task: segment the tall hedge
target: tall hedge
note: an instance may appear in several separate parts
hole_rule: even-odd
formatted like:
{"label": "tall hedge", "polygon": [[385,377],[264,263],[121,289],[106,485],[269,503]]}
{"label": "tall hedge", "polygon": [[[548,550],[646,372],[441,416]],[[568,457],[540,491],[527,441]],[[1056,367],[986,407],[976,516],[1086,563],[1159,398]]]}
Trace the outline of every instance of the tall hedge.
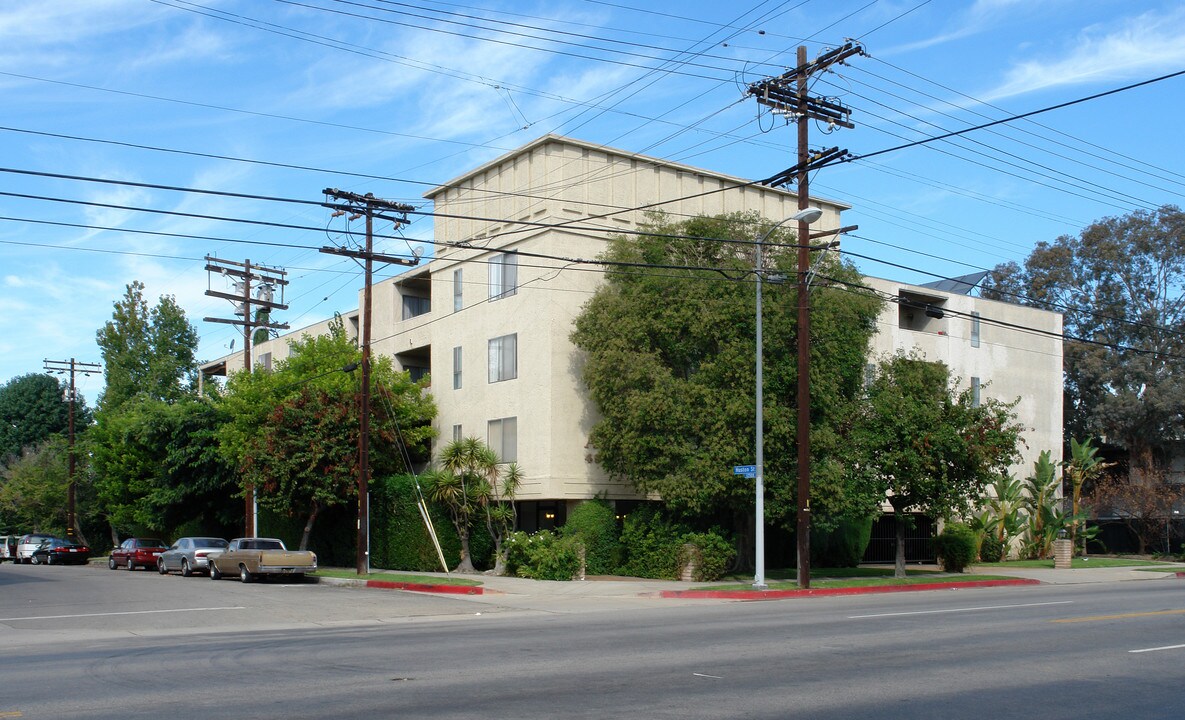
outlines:
{"label": "tall hedge", "polygon": [[587,575],[599,575],[612,574],[620,562],[620,547],[619,532],[613,508],[604,499],[594,499],[582,503],[572,510],[561,530],[564,537],[573,539],[585,548],[585,570]]}
{"label": "tall hedge", "polygon": [[829,531],[819,531],[812,526],[810,546],[812,559],[812,565],[820,567],[855,567],[859,565],[870,541],[873,517],[854,519],[840,519],[835,528]]}

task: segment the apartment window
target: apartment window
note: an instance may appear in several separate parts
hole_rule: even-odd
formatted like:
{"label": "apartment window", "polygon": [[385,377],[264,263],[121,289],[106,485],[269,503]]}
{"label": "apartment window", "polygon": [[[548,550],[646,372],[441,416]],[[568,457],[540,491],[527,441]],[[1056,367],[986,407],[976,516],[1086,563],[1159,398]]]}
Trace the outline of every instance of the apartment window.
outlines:
{"label": "apartment window", "polygon": [[454,312],[460,312],[463,308],[463,292],[462,269],[455,269],[453,275],[453,300]]}
{"label": "apartment window", "polygon": [[981,388],[980,377],[970,377],[971,391],[971,398],[973,407],[979,407],[981,400],[980,394]]}
{"label": "apartment window", "polygon": [[488,382],[493,383],[517,378],[517,333],[490,339],[488,357],[489,373]]}
{"label": "apartment window", "polygon": [[867,363],[865,368],[864,379],[864,389],[870,388],[875,380],[877,367],[875,363]]}
{"label": "apartment window", "polygon": [[980,347],[981,335],[981,329],[980,312],[971,312],[971,329],[970,336],[971,346],[975,348]]}
{"label": "apartment window", "polygon": [[453,389],[461,389],[462,385],[462,346],[457,346],[453,348]]}
{"label": "apartment window", "polygon": [[461,424],[454,424],[452,427],[452,437],[453,441],[460,441],[463,437]]}
{"label": "apartment window", "polygon": [[401,299],[403,300],[402,319],[407,320],[430,312],[430,299],[428,298],[406,295]]}
{"label": "apartment window", "polygon": [[509,253],[503,253],[492,256],[489,265],[489,299],[495,300],[516,294],[517,284],[517,255]]}
{"label": "apartment window", "polygon": [[264,370],[270,371],[272,368],[272,353],[268,352],[259,355],[259,359],[258,364],[262,366]]}
{"label": "apartment window", "polygon": [[501,463],[517,462],[517,417],[510,417],[488,421],[488,430],[487,445],[498,454]]}

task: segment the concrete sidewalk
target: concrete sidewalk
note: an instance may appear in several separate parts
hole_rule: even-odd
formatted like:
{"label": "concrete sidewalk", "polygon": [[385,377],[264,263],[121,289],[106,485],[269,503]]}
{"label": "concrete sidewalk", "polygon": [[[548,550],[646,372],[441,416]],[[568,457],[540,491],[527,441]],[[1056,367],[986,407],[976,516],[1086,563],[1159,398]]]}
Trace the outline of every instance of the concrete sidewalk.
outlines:
{"label": "concrete sidewalk", "polygon": [[[982,582],[952,582],[907,586],[873,586],[862,588],[845,588],[840,591],[788,591],[714,590],[727,585],[736,586],[736,582],[690,582],[612,577],[598,577],[575,581],[549,581],[484,575],[460,576],[481,582],[479,587],[434,584],[431,579],[451,577],[443,573],[419,573],[415,576],[425,578],[425,582],[413,584],[322,578],[320,582],[423,592],[444,593],[460,596],[505,600],[533,598],[556,600],[629,599],[652,600],[671,599],[694,600],[712,599],[745,600],[775,599],[806,595],[853,594],[918,591],[990,586]],[[1060,570],[1041,568],[1007,568],[989,565],[970,568],[967,573],[995,575],[1014,578],[1012,582],[994,582],[990,585],[1078,584],[1185,580],[1185,564],[1176,564],[1177,572],[1155,572],[1133,567],[1107,567]],[[938,569],[931,565],[922,569]]]}

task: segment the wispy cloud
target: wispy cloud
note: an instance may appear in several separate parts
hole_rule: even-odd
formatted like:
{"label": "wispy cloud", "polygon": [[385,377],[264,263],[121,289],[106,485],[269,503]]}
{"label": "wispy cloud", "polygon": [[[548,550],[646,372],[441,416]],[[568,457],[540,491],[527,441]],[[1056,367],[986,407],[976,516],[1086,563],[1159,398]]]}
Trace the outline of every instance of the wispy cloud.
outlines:
{"label": "wispy cloud", "polygon": [[1004,82],[986,94],[985,99],[990,101],[1054,87],[1075,85],[1108,80],[1142,78],[1162,70],[1179,69],[1185,64],[1185,44],[1180,41],[1185,32],[1185,7],[1168,13],[1148,12],[1128,19],[1118,25],[1096,25],[1086,28],[1068,44],[1067,51],[1059,57],[1030,59],[1016,64],[1006,73]]}
{"label": "wispy cloud", "polygon": [[[939,34],[903,45],[888,48],[874,54],[886,57],[929,48],[976,35],[990,30],[1005,20],[1014,20],[1017,13],[1036,10],[1035,4],[1024,0],[977,0],[971,6],[961,13],[957,13],[952,21],[944,27]],[[1049,1],[1041,4],[1048,7]]]}

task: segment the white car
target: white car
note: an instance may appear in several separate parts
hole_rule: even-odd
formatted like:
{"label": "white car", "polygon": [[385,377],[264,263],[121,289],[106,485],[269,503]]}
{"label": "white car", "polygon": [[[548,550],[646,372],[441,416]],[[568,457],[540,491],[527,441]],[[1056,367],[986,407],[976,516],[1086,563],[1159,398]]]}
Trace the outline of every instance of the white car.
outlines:
{"label": "white car", "polygon": [[31,563],[33,552],[39,548],[45,541],[57,539],[54,535],[47,534],[34,533],[25,535],[20,538],[17,548],[16,562],[21,563]]}

